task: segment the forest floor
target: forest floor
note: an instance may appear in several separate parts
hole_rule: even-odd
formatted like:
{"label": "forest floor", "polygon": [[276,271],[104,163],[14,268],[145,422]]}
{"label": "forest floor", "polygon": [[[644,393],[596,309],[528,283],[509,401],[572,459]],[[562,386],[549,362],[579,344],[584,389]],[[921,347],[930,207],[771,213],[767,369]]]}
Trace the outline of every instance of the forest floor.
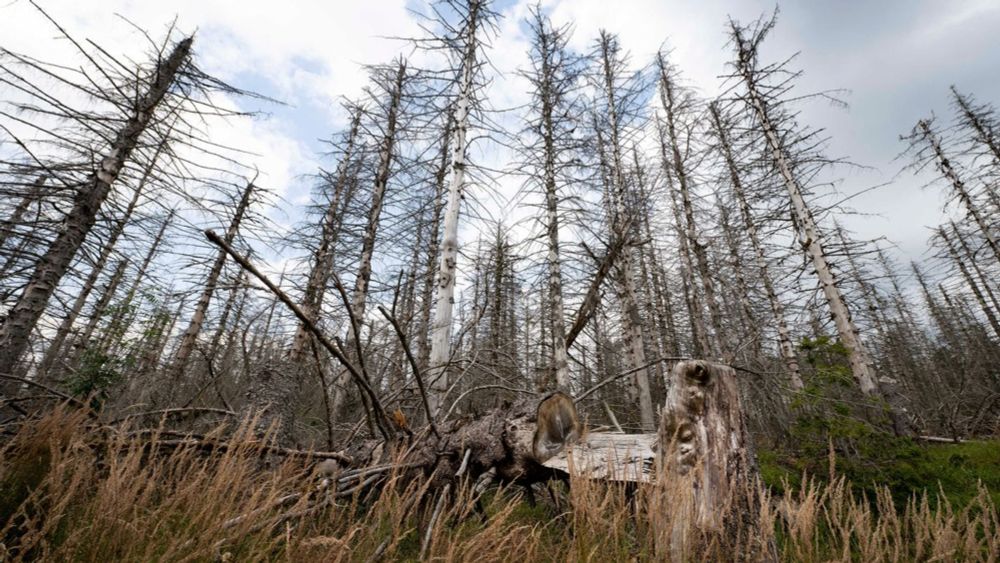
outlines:
{"label": "forest floor", "polygon": [[[237,429],[217,438],[226,448],[188,447],[168,435],[146,436],[88,426],[86,414],[59,410],[24,426],[0,448],[0,562],[25,560],[82,561],[504,561],[656,561],[678,556],[685,561],[760,560],[773,553],[781,561],[995,561],[1000,549],[1000,441],[971,441],[959,444],[918,444],[903,440],[820,458],[762,449],[759,456],[765,487],[760,488],[758,514],[736,515],[737,529],[678,537],[670,532],[681,521],[690,521],[691,487],[661,479],[640,487],[576,478],[534,486],[536,503],[529,502],[524,487],[507,485],[477,492],[470,479],[442,493],[427,479],[394,471],[365,478],[366,487],[349,480],[338,489],[321,485],[312,459],[271,460],[251,433]],[[750,535],[737,526],[747,517],[762,524]],[[834,475],[816,470],[832,463]]]}
{"label": "forest floor", "polygon": [[[834,461],[836,474],[847,478],[857,491],[872,493],[876,487],[888,487],[899,505],[914,495],[926,491],[932,499],[942,496],[955,506],[964,507],[978,495],[980,486],[987,488],[995,505],[1000,506],[1000,439],[986,440],[969,440],[956,444],[938,443],[921,444],[905,441],[883,450],[877,455],[837,456]],[[797,453],[768,449],[759,449],[758,456],[762,478],[767,486],[779,493],[794,491],[801,487],[804,472],[816,465],[817,459],[802,459]],[[821,459],[819,463],[828,465],[828,459]],[[809,474],[824,476],[819,471]]]}

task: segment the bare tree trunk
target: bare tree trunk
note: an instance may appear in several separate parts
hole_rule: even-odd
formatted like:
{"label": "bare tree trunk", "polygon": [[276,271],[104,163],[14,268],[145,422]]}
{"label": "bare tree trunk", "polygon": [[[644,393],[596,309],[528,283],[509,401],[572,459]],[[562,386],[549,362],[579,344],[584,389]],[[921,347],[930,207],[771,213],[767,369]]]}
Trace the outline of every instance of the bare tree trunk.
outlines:
{"label": "bare tree trunk", "polygon": [[733,152],[727,129],[723,123],[716,104],[711,104],[709,109],[713,124],[719,139],[719,145],[728,170],[731,188],[739,206],[744,228],[755,254],[757,269],[771,308],[778,334],[779,350],[786,366],[792,388],[799,391],[804,387],[797,357],[785,316],[784,306],[778,296],[770,273],[766,254],[744,189],[742,179]]}
{"label": "bare tree trunk", "polygon": [[[633,379],[639,405],[641,423],[644,429],[651,430],[656,426],[649,381],[649,372],[646,366],[644,338],[642,331],[642,321],[636,296],[637,287],[633,265],[633,247],[629,245],[622,249],[617,266],[619,273],[624,325],[624,339],[630,368],[636,370]],[[619,136],[619,121],[612,63],[612,36],[602,32],[600,43],[604,85],[604,94],[607,106],[610,139],[609,144],[611,159],[609,168],[614,212],[612,227],[616,238],[628,241],[630,237],[631,221],[627,220],[626,197],[621,142]]]}
{"label": "bare tree trunk", "polygon": [[[315,320],[321,310],[327,284],[334,261],[334,255],[341,231],[343,221],[344,207],[343,202],[350,199],[346,193],[349,189],[362,113],[360,108],[355,108],[353,113],[344,151],[334,182],[334,191],[323,219],[319,243],[313,257],[313,264],[309,274],[303,298],[302,309],[311,320]],[[304,324],[299,322],[289,354],[290,360],[294,363],[300,363],[305,356],[311,336]]]}
{"label": "bare tree trunk", "polygon": [[956,249],[952,241],[944,228],[937,229],[939,235],[942,239],[949,254],[958,267],[962,275],[988,320],[995,334],[1000,338],[1000,322],[993,310],[987,303],[984,297],[983,293],[975,279],[971,274],[966,266],[964,261]]}
{"label": "bare tree trunk", "polygon": [[741,318],[745,337],[753,340],[751,347],[754,360],[759,360],[761,356],[761,340],[759,336],[759,321],[750,301],[751,295],[750,286],[746,278],[742,254],[737,235],[730,220],[729,209],[720,197],[717,201],[717,207],[720,219],[719,223],[728,249],[733,271],[736,281],[737,296],[739,303],[739,312],[733,312]]}
{"label": "bare tree trunk", "polygon": [[118,263],[98,301],[95,304],[89,320],[83,331],[77,341],[78,349],[75,355],[77,359],[91,344],[91,339],[107,308],[110,304],[124,276],[129,261],[123,257]]}
{"label": "bare tree trunk", "polygon": [[670,159],[666,161],[666,148],[662,147],[665,160],[664,164],[670,167],[676,180],[682,206],[684,221],[682,232],[689,248],[695,259],[694,263],[701,279],[705,300],[709,310],[713,331],[711,336],[706,333],[705,338],[709,346],[704,352],[714,357],[718,357],[724,352],[721,335],[723,328],[723,324],[709,265],[705,246],[698,240],[697,226],[690,192],[689,175],[681,150],[682,142],[678,130],[678,119],[673,80],[662,54],[658,54],[658,64],[660,71],[660,92],[661,102],[666,113],[666,125],[667,139],[669,143]]}
{"label": "bare tree trunk", "polygon": [[[680,206],[676,199],[676,194],[671,192],[671,204],[679,247],[682,288],[692,333],[692,347],[693,355],[697,357],[703,357],[711,352],[712,347],[708,335],[708,331],[704,320],[702,303],[697,288],[692,286],[695,275],[689,240],[684,231],[684,222],[681,217]],[[661,141],[661,147],[666,155],[665,143]]]}
{"label": "bare tree trunk", "polygon": [[429,365],[430,352],[431,314],[433,305],[435,282],[437,278],[437,265],[440,249],[440,230],[444,204],[441,200],[445,193],[444,186],[449,168],[451,139],[452,141],[454,113],[449,111],[441,139],[438,168],[435,174],[435,191],[431,208],[431,217],[428,248],[426,257],[423,287],[421,291],[421,312],[417,330],[418,352],[417,359],[419,367],[424,371]]}
{"label": "bare tree trunk", "polygon": [[936,166],[939,170],[950,183],[953,190],[968,212],[973,218],[986,240],[997,260],[1000,261],[1000,246],[991,231],[991,227],[974,200],[967,187],[944,152],[940,141],[931,129],[929,123],[925,120],[920,120],[917,127],[924,141],[928,143],[934,153]]}
{"label": "bare tree trunk", "polygon": [[7,241],[14,232],[17,226],[21,224],[24,215],[32,204],[40,199],[43,188],[47,180],[47,176],[40,176],[33,184],[21,199],[17,206],[11,211],[11,214],[0,223],[0,250],[3,249]]}
{"label": "bare tree trunk", "polygon": [[460,89],[455,107],[454,128],[454,137],[451,143],[453,152],[447,202],[444,213],[444,223],[438,274],[438,286],[433,324],[431,328],[431,347],[428,361],[429,399],[431,413],[437,413],[441,408],[449,386],[448,369],[451,353],[450,340],[454,301],[458,247],[458,222],[464,185],[469,117],[473,93],[481,5],[479,0],[470,0],[465,21],[465,50],[461,64]]}
{"label": "bare tree trunk", "polygon": [[[225,251],[220,249],[206,279],[204,288],[195,307],[190,323],[183,334],[179,345],[173,359],[172,373],[174,378],[182,377],[202,329],[209,306],[227,257]],[[252,192],[255,187],[253,183],[249,182],[244,190],[225,235],[226,244],[232,244],[238,233],[241,222],[249,206]]]}
{"label": "bare tree trunk", "polygon": [[[156,255],[165,233],[175,213],[172,209],[162,223],[160,228],[134,277],[132,284],[122,301],[122,305],[116,312],[112,319],[108,333],[113,335],[124,330],[132,321],[132,319],[122,325],[125,316],[133,306],[134,300],[139,288],[145,279],[149,266]],[[102,350],[106,351],[113,343],[105,340],[102,344]],[[130,316],[134,319],[136,313],[132,312]]]}
{"label": "bare tree trunk", "polygon": [[1000,303],[990,284],[992,278],[985,273],[982,269],[976,255],[968,245],[963,235],[959,230],[954,221],[950,222],[955,239],[960,247],[968,263],[973,269],[981,282],[982,288],[992,303],[994,311],[1000,314]]}
{"label": "bare tree trunk", "polygon": [[[663,497],[656,500],[655,510],[663,511],[667,525],[658,530],[656,544],[660,559],[686,561],[696,558],[700,547],[697,543],[701,532],[727,532],[749,549],[748,539],[767,538],[771,535],[760,528],[760,481],[752,438],[747,429],[735,373],[731,367],[702,361],[687,361],[676,364],[671,375],[671,381],[658,432],[658,460],[661,466]],[[774,549],[770,545],[760,546],[766,554]]]}
{"label": "bare tree trunk", "polygon": [[[752,69],[748,66],[747,59],[741,54],[739,61],[739,72],[747,89],[747,100],[766,139],[770,155],[779,171],[789,194],[801,244],[812,261],[832,315],[840,340],[848,350],[852,373],[862,392],[867,395],[882,397],[868,352],[860,338],[846,302],[829,265],[812,212],[805,201],[802,188],[795,174],[778,132],[772,123],[762,98],[757,91]],[[746,47],[740,38],[741,53]]]}
{"label": "bare tree trunk", "polygon": [[[392,88],[389,93],[390,99],[379,154],[379,162],[374,183],[367,224],[362,240],[362,246],[359,267],[355,280],[351,300],[351,306],[354,317],[360,325],[364,324],[367,295],[372,272],[372,260],[383,206],[388,186],[392,173],[397,136],[398,114],[402,102],[404,83],[406,79],[406,63],[401,59],[398,64]],[[344,402],[344,392],[350,377],[349,371],[343,370],[338,378],[331,405],[331,411],[336,416]],[[356,332],[361,326],[350,328],[345,348],[349,356],[357,360],[355,343],[360,341],[361,335]]]}
{"label": "bare tree trunk", "polygon": [[[544,313],[549,322],[556,388],[568,393],[570,385],[562,291],[561,266],[559,252],[559,227],[558,198],[556,182],[556,167],[552,105],[542,84],[542,115],[545,162],[543,179],[545,194],[547,239],[548,247],[548,310]],[[546,78],[551,71],[546,57],[542,71]]]}
{"label": "bare tree trunk", "polygon": [[169,57],[159,62],[149,88],[137,102],[127,120],[101,161],[98,169],[76,193],[72,208],[64,219],[59,234],[39,261],[27,285],[0,328],[0,373],[12,373],[15,366],[29,345],[29,338],[58,284],[68,269],[84,240],[96,222],[97,215],[125,164],[138,144],[141,136],[150,122],[157,107],[173,83],[178,72],[188,58],[191,49],[192,37],[177,43]]}
{"label": "bare tree trunk", "polygon": [[233,308],[237,301],[241,289],[246,280],[245,273],[241,271],[231,282],[230,291],[219,317],[219,321],[208,346],[208,360],[214,363],[217,352],[223,336],[227,331],[227,324]]}
{"label": "bare tree trunk", "polygon": [[[49,345],[37,371],[40,376],[44,377],[52,365],[65,353],[64,346],[66,340],[86,303],[114,250],[118,240],[123,233],[138,203],[146,182],[156,162],[155,155],[146,170],[125,210],[124,214],[115,222],[103,247],[87,278],[84,282],[66,316],[60,324],[52,341]],[[160,149],[156,150],[158,157]]]}

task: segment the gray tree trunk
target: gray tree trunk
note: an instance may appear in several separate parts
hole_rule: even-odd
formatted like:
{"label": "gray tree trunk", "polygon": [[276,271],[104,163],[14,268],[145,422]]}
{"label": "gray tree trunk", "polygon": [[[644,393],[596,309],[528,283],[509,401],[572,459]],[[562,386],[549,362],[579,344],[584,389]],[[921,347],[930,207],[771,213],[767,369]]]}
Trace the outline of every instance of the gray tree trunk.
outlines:
{"label": "gray tree trunk", "polygon": [[[847,348],[853,376],[862,392],[871,396],[882,396],[869,354],[851,317],[850,311],[828,262],[812,212],[805,200],[802,188],[793,170],[793,166],[782,142],[778,131],[772,123],[764,102],[756,87],[753,71],[744,57],[739,57],[738,70],[747,89],[747,101],[766,140],[770,155],[782,178],[789,195],[801,245],[811,259],[835,324],[841,343]],[[902,420],[902,415],[897,413],[897,418]]]}
{"label": "gray tree trunk", "polygon": [[931,148],[935,156],[935,162],[937,167],[950,184],[955,194],[972,217],[982,233],[998,262],[1000,262],[1000,247],[992,231],[991,226],[979,206],[974,200],[971,193],[945,153],[940,141],[930,127],[929,123],[925,120],[921,120],[917,127],[923,139]]}
{"label": "gray tree trunk", "polygon": [[467,137],[473,93],[481,6],[479,0],[470,0],[465,18],[465,42],[459,81],[459,93],[455,104],[454,135],[452,142],[451,177],[447,194],[447,204],[444,211],[444,221],[439,264],[437,274],[438,278],[434,320],[430,332],[431,346],[428,361],[428,399],[432,413],[437,413],[442,407],[449,385],[448,369],[451,353],[450,339],[453,313],[458,251],[458,222],[464,186],[467,151]]}
{"label": "gray tree trunk", "polygon": [[77,191],[72,208],[64,219],[58,235],[37,263],[31,278],[0,328],[0,373],[12,373],[15,366],[29,345],[29,338],[58,284],[67,271],[87,235],[95,224],[97,216],[119,174],[130,157],[157,108],[174,82],[176,75],[190,55],[192,37],[178,43],[168,57],[158,63],[148,90],[138,100],[124,125],[101,160],[99,167]]}
{"label": "gray tree trunk", "polygon": [[[182,377],[195,347],[203,326],[208,309],[227,258],[226,252],[220,249],[206,279],[204,288],[197,302],[190,322],[183,334],[173,359],[172,372],[174,378]],[[232,244],[238,233],[240,225],[249,206],[252,192],[255,187],[251,181],[243,191],[242,195],[224,237],[227,244]]]}
{"label": "gray tree trunk", "polygon": [[[323,218],[319,243],[313,257],[313,263],[308,278],[302,302],[302,310],[311,320],[315,320],[321,311],[327,285],[334,262],[334,256],[342,228],[345,202],[350,199],[350,184],[362,113],[360,108],[356,108],[353,114],[342,158],[339,164],[334,182],[334,191]],[[311,336],[304,324],[300,323],[297,328],[289,354],[290,360],[294,363],[300,363],[306,355]]]}
{"label": "gray tree trunk", "polygon": [[[372,260],[383,206],[389,182],[392,175],[399,113],[406,76],[406,63],[401,60],[398,65],[390,96],[383,137],[379,152],[379,162],[373,188],[371,206],[369,210],[367,224],[363,236],[359,267],[355,280],[350,304],[354,317],[360,326],[350,328],[345,347],[348,357],[358,361],[355,342],[360,342],[361,336],[356,330],[360,330],[365,322],[365,311],[369,285],[372,272]],[[345,401],[345,392],[351,375],[344,369],[337,378],[330,410],[336,416]]]}

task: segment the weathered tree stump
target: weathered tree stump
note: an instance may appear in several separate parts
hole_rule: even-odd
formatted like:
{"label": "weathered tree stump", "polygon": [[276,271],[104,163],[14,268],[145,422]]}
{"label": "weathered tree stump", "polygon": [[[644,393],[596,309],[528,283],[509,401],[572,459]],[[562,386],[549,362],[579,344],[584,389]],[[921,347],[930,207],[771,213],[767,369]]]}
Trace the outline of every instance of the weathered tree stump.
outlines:
{"label": "weathered tree stump", "polygon": [[726,538],[735,546],[750,547],[747,542],[756,542],[754,559],[774,552],[769,548],[770,536],[760,529],[760,507],[759,476],[752,440],[747,430],[734,370],[724,365],[698,360],[678,363],[672,370],[668,395],[661,417],[658,441],[660,478],[673,486],[661,487],[661,494],[672,496],[659,506],[673,511],[669,518],[670,525],[658,542],[663,549],[662,555],[675,560],[684,560],[696,548],[699,539],[704,533]]}

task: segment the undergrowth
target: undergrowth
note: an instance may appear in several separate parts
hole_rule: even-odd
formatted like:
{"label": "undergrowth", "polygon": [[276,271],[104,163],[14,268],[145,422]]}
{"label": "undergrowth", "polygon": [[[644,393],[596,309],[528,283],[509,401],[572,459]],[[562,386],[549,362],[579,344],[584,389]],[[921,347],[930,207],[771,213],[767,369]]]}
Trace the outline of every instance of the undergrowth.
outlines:
{"label": "undergrowth", "polygon": [[[90,428],[82,412],[60,409],[22,426],[0,453],[0,560],[93,561],[417,561],[501,561],[756,560],[770,556],[789,561],[995,561],[1000,550],[1000,524],[996,504],[983,486],[952,504],[946,496],[915,493],[900,506],[889,488],[874,488],[860,495],[842,475],[825,484],[807,477],[780,497],[765,487],[755,491],[758,528],[697,529],[687,524],[694,521],[691,487],[682,481],[663,479],[639,486],[571,478],[568,484],[552,484],[553,494],[540,494],[538,505],[528,505],[519,486],[492,487],[478,492],[471,480],[455,484],[438,517],[432,517],[442,492],[421,476],[391,472],[356,494],[338,497],[332,488],[321,489],[312,459],[271,459],[248,430],[250,424],[214,434],[229,447],[210,451],[172,443],[163,437]],[[954,452],[931,456],[934,464],[952,465]],[[972,447],[961,450],[971,460],[980,454]]]}

